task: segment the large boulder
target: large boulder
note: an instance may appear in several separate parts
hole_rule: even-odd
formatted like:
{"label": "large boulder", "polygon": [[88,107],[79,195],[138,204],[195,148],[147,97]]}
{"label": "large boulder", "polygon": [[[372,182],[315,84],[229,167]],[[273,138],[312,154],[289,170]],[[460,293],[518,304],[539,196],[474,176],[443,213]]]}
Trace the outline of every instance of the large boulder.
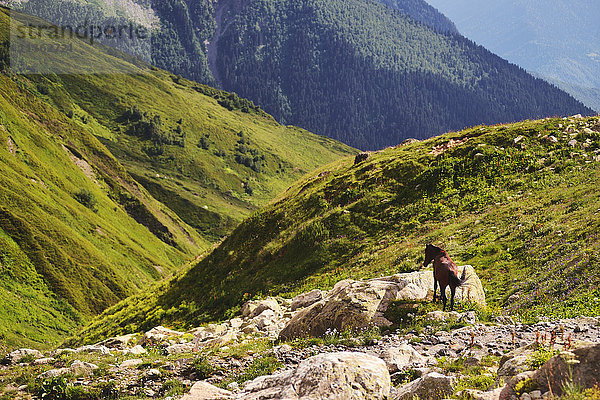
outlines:
{"label": "large boulder", "polygon": [[380,355],[380,357],[386,364],[390,373],[401,371],[409,367],[423,367],[428,363],[428,359],[420,354],[411,346],[407,344],[402,344],[396,347],[387,347]]}
{"label": "large boulder", "polygon": [[396,393],[393,400],[412,400],[416,398],[421,399],[436,400],[440,400],[450,396],[453,392],[453,388],[454,378],[443,375],[435,372],[432,372],[400,388]]}
{"label": "large boulder", "polygon": [[302,361],[295,370],[289,370],[268,376],[259,377],[245,386],[243,392],[235,395],[234,399],[255,400],[281,399],[292,400],[296,399],[315,400],[332,400],[355,399],[368,400],[385,399],[389,398],[391,385],[390,378],[386,365],[381,359],[363,353],[349,352],[320,354]]}
{"label": "large boulder", "polygon": [[[384,317],[384,313],[393,300],[424,300],[433,296],[433,273],[429,271],[419,271],[411,273],[401,274],[363,281],[344,280],[337,283],[332,290],[327,293],[323,299],[297,312],[280,333],[280,339],[290,339],[306,336],[321,336],[329,330],[344,331],[350,329],[357,329],[375,326],[388,326],[392,324]],[[485,306],[485,297],[482,285],[472,266],[459,267],[459,274],[466,268],[466,281],[456,292],[456,301],[462,301],[468,300]]]}
{"label": "large boulder", "polygon": [[552,358],[536,371],[533,377],[542,393],[551,389],[553,394],[560,395],[563,393],[564,386],[572,379],[572,383],[583,388],[590,388],[600,384],[600,343],[584,345],[568,352],[564,352]]}

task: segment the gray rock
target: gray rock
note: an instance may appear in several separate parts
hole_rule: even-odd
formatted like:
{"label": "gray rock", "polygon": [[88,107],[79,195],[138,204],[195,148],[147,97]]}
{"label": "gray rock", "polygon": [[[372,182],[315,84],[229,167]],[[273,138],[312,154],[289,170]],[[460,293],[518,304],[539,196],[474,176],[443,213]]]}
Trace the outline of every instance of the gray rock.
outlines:
{"label": "gray rock", "polygon": [[163,342],[169,339],[179,337],[184,335],[185,333],[177,331],[172,330],[161,326],[157,326],[144,334],[139,344],[141,345],[150,344],[158,344]]}
{"label": "gray rock", "polygon": [[323,299],[324,295],[322,291],[318,290],[313,290],[313,291],[306,293],[301,294],[293,298],[290,309],[293,311],[310,306],[319,301]]}
{"label": "gray rock", "polygon": [[129,359],[131,360],[126,360],[121,363],[120,366],[122,368],[134,368],[143,363],[143,360],[141,359]]}
{"label": "gray rock", "polygon": [[321,354],[302,361],[295,370],[289,370],[268,376],[260,377],[247,384],[242,392],[235,395],[235,399],[253,400],[282,399],[313,399],[318,400],[359,399],[368,400],[385,399],[389,397],[391,384],[390,377],[386,365],[381,359],[363,353],[342,352]]}
{"label": "gray rock", "polygon": [[391,347],[387,348],[380,354],[380,358],[386,363],[389,372],[392,373],[403,370],[408,367],[421,367],[427,365],[428,359],[419,354],[413,347],[407,344],[402,344],[397,347]]}
{"label": "gray rock", "polygon": [[88,345],[80,347],[76,349],[75,350],[76,353],[95,353],[103,355],[110,355],[112,354],[110,350],[106,346],[97,344],[95,345]]}
{"label": "gray rock", "polygon": [[102,345],[112,349],[126,349],[130,344],[136,338],[137,334],[127,334],[129,335],[124,335],[112,338],[107,339],[97,344],[98,345]]}
{"label": "gray rock", "polygon": [[15,364],[21,362],[22,359],[27,357],[28,358],[39,359],[44,357],[42,353],[38,350],[22,348],[14,351],[10,353],[5,357],[5,361],[11,364]]}
{"label": "gray rock", "polygon": [[394,400],[412,400],[415,398],[433,400],[440,400],[445,398],[453,393],[454,378],[443,375],[435,372],[432,372],[400,388],[394,397]]}
{"label": "gray rock", "polygon": [[195,383],[192,387],[189,393],[183,396],[182,400],[226,400],[232,398],[232,392],[222,389],[205,382],[200,381]]}
{"label": "gray rock", "polygon": [[498,377],[512,377],[516,375],[529,369],[528,361],[528,357],[523,355],[519,356],[516,356],[504,362],[497,372]]}
{"label": "gray rock", "polygon": [[266,310],[271,310],[277,314],[281,314],[281,307],[275,298],[269,297],[263,300],[259,300],[249,301],[243,304],[241,310],[242,316],[246,318],[253,318],[259,315]]}
{"label": "gray rock", "polygon": [[38,378],[43,378],[41,379],[48,378],[53,378],[71,373],[70,369],[65,367],[65,368],[52,369],[45,372],[39,375],[38,374]]}
{"label": "gray rock", "polygon": [[136,345],[130,349],[126,349],[124,353],[127,354],[138,355],[145,354],[148,352],[140,345]]}
{"label": "gray rock", "polygon": [[70,373],[74,374],[75,375],[89,375],[95,370],[99,368],[98,366],[92,363],[84,362],[75,359],[69,368]]}
{"label": "gray rock", "polygon": [[[564,352],[552,358],[536,371],[533,379],[538,383],[538,387],[544,392],[550,390],[556,395],[563,394],[564,384],[572,378],[574,384],[581,386],[583,388],[590,388],[596,385],[600,385],[600,343],[583,345],[568,352]],[[549,376],[554,377],[550,381],[546,378]]]}
{"label": "gray rock", "polygon": [[194,350],[195,346],[193,343],[184,343],[182,344],[175,344],[167,347],[165,350],[167,354],[172,355],[186,353],[190,353]]}
{"label": "gray rock", "polygon": [[56,359],[54,358],[49,357],[47,358],[43,358],[37,359],[32,362],[33,365],[45,365],[50,364],[56,361]]}

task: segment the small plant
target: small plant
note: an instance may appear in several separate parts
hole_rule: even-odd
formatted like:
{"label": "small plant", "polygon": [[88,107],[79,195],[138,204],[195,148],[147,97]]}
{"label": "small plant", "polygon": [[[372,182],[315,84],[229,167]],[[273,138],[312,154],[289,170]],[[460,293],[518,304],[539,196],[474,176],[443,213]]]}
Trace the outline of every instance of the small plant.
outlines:
{"label": "small plant", "polygon": [[524,393],[529,393],[533,391],[538,389],[537,383],[532,379],[525,379],[520,381],[515,385],[514,390],[519,396],[523,394]]}
{"label": "small plant", "polygon": [[546,363],[549,359],[558,354],[558,351],[550,348],[547,349],[543,347],[540,347],[535,351],[528,357],[527,362],[531,369],[535,370],[539,368]]}
{"label": "small plant", "polygon": [[63,376],[55,377],[43,380],[37,384],[34,390],[35,395],[41,399],[58,400],[68,400],[68,392],[67,394],[68,383],[67,379]]}
{"label": "small plant", "polygon": [[208,378],[216,372],[215,368],[211,365],[206,357],[202,356],[201,357],[195,358],[190,367],[192,372],[196,374],[197,379],[203,380]]}
{"label": "small plant", "polygon": [[252,380],[258,377],[271,374],[275,371],[283,366],[275,357],[271,356],[265,356],[260,358],[255,359],[252,363],[236,380],[240,384],[244,382]]}
{"label": "small plant", "polygon": [[162,385],[160,392],[162,396],[175,396],[184,394],[186,391],[185,387],[179,380],[173,379],[165,382]]}

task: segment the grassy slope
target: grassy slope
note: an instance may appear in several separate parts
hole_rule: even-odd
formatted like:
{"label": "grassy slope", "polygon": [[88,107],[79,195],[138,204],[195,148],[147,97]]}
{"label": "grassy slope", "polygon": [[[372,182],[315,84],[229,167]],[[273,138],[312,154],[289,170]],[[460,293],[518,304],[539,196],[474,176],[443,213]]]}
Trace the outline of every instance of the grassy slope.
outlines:
{"label": "grassy slope", "polygon": [[[269,116],[249,102],[233,97],[241,103],[230,110],[221,105],[229,94],[175,76],[167,72],[144,66],[137,67],[129,66],[133,73],[112,75],[75,75],[29,76],[32,90],[41,90],[47,94],[39,95],[65,113],[72,115],[72,119],[98,137],[125,167],[153,196],[162,201],[210,242],[218,241],[254,210],[263,205],[307,172],[355,151],[351,148],[333,140],[315,135],[298,128],[281,126]],[[123,115],[134,106],[143,114],[161,117],[161,134],[179,137],[185,134],[185,145],[160,145],[162,154],[153,154],[147,150],[156,145],[155,141],[131,134],[130,130],[135,123],[125,119]],[[239,158],[252,158],[253,166],[242,165]]]}
{"label": "grassy slope", "polygon": [[[105,71],[114,68],[114,74],[55,74],[20,76],[4,73],[0,80],[0,250],[0,342],[9,345],[51,345],[104,308],[169,274],[231,229],[243,216],[272,197],[304,172],[355,150],[296,128],[282,127],[257,108],[230,111],[218,104],[227,94],[174,77],[170,74],[108,55],[101,48],[74,41],[76,52]],[[175,129],[181,117],[187,146],[165,145],[163,156],[150,157],[143,150],[154,143],[126,133],[133,123],[120,118],[133,104],[145,113],[162,115],[164,133]],[[251,149],[266,157],[260,174],[234,161],[239,147],[240,131]],[[92,194],[97,203],[89,209],[74,198],[83,188]],[[0,13],[0,42],[7,42],[8,10],[1,8]],[[35,61],[45,64],[79,62],[48,52],[48,59]],[[199,138],[210,132],[208,151],[196,146]],[[248,194],[242,183],[253,186],[253,196]],[[249,104],[237,98],[241,108]],[[222,151],[220,156],[213,154],[218,146]],[[149,189],[138,185],[132,175]]]}
{"label": "grassy slope", "polygon": [[[364,278],[417,269],[422,261],[424,245],[431,242],[444,246],[457,262],[473,264],[481,276],[491,304],[525,316],[539,313],[566,315],[579,313],[600,314],[597,265],[599,252],[600,198],[596,187],[600,174],[600,159],[592,159],[600,150],[600,119],[588,119],[527,121],[504,126],[478,127],[374,153],[367,161],[354,166],[350,157],[324,167],[297,183],[274,202],[242,223],[218,248],[178,278],[164,284],[153,293],[128,299],[109,310],[84,331],[84,337],[92,341],[106,335],[146,328],[153,324],[188,325],[232,314],[244,299],[271,294],[290,296],[314,288],[328,288],[343,278]],[[459,144],[437,155],[433,150],[439,150],[452,141]],[[548,135],[556,137],[558,142],[547,140]],[[567,143],[575,138],[574,148]]]}

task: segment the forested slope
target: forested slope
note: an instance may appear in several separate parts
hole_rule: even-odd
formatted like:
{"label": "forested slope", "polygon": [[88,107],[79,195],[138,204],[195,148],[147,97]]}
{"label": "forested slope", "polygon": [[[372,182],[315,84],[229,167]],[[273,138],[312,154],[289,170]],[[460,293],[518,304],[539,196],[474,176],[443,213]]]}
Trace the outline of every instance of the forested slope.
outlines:
{"label": "forested slope", "polygon": [[[451,129],[459,129],[481,123],[497,123],[545,116],[593,112],[560,90],[499,58],[456,33],[446,18],[424,2],[357,0],[275,0],[222,0],[215,2],[193,0],[163,0],[147,11],[158,20],[152,39],[151,59],[154,64],[178,74],[233,91],[259,105],[282,123],[296,125],[363,149],[374,149],[397,144],[409,137],[424,138]],[[32,4],[46,4],[37,13],[63,21],[62,7],[47,0],[39,0],[26,5],[33,11]]]}

